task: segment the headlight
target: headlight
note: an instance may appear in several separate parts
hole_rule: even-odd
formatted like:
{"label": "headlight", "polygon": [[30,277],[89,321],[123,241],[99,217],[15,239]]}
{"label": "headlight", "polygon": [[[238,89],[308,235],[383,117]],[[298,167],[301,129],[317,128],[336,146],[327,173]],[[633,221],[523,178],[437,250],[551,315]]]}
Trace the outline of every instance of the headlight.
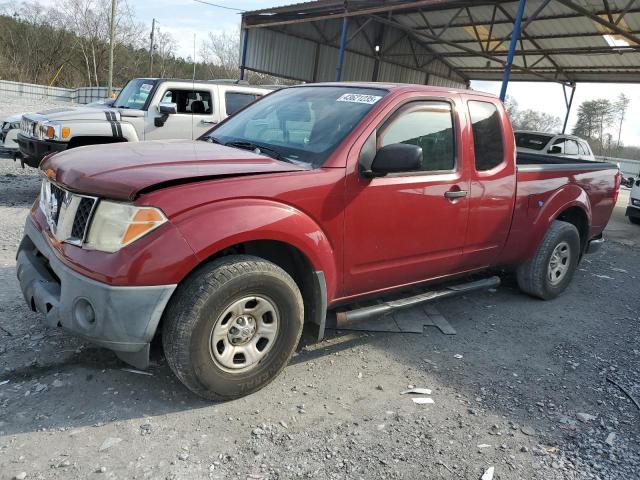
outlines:
{"label": "headlight", "polygon": [[45,123],[39,124],[40,136],[42,139],[55,140],[62,140],[68,138],[70,135],[70,127],[64,127],[58,123],[48,122],[43,122]]}
{"label": "headlight", "polygon": [[114,252],[131,243],[152,231],[168,220],[158,208],[142,206],[140,207],[129,204],[100,200],[92,219],[85,247],[106,252]]}

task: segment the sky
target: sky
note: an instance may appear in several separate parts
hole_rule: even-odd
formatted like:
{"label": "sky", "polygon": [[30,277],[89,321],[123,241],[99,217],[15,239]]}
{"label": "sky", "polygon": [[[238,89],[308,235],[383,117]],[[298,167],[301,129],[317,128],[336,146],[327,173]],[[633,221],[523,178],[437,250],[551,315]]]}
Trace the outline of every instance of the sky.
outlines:
{"label": "sky", "polygon": [[[204,0],[227,8],[216,7],[200,3],[195,0],[119,0],[119,4],[125,6],[138,21],[150,27],[152,18],[156,19],[158,28],[171,34],[178,43],[177,54],[184,57],[193,56],[194,32],[196,36],[196,45],[205,39],[208,32],[217,32],[228,31],[238,27],[240,23],[240,12],[228,8],[247,10],[254,10],[296,3],[301,0]],[[631,100],[622,134],[623,144],[640,146],[640,122],[631,120],[640,117],[640,85],[618,84],[578,84],[568,127],[569,132],[576,120],[578,107],[582,101],[605,97],[614,100],[623,91]],[[550,113],[563,119],[566,111],[561,85],[553,83],[534,83],[514,82],[509,85],[507,94],[515,98],[521,109],[529,108]],[[499,82],[472,82],[472,88],[498,94],[500,89]],[[59,3],[59,0],[39,0],[41,4],[52,7]],[[18,4],[19,0],[8,0],[9,4]],[[7,0],[0,0],[0,4],[6,4]]]}
{"label": "sky", "polygon": [[[607,98],[614,102],[620,93],[624,93],[631,99],[622,131],[622,142],[628,146],[635,145],[640,147],[640,123],[636,120],[640,115],[640,85],[634,84],[606,84],[578,83],[575,94],[567,129],[569,134],[577,118],[578,107],[583,101],[601,98]],[[511,82],[508,87],[507,95],[515,98],[520,109],[531,109],[546,112],[559,117],[564,121],[566,109],[562,86],[556,83],[528,82]],[[472,88],[498,95],[500,91],[501,83],[497,82],[472,81]]]}

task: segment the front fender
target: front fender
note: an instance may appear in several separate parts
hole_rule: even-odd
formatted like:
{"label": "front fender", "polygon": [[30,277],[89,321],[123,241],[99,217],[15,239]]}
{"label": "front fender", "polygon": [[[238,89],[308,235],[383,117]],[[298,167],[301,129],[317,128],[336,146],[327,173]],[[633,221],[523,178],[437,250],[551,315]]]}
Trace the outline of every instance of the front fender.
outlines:
{"label": "front fender", "polygon": [[268,240],[282,242],[294,247],[303,253],[311,263],[314,270],[324,272],[328,299],[335,298],[338,278],[334,249],[320,226],[310,217],[301,211],[291,206],[270,200],[245,198],[222,201],[204,205],[179,215],[171,220],[192,248],[199,263],[225,249],[237,244],[252,241]]}

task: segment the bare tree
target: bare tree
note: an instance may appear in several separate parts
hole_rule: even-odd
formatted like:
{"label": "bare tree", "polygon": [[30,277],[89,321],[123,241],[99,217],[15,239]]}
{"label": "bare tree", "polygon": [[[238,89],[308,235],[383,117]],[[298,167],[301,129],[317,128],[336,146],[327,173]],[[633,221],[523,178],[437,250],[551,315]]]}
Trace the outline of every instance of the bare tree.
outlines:
{"label": "bare tree", "polygon": [[200,50],[200,55],[207,71],[211,78],[232,78],[237,77],[239,66],[240,33],[237,29],[233,31],[218,33],[209,32],[207,39],[202,44]]}
{"label": "bare tree", "polygon": [[543,132],[554,132],[559,130],[561,125],[561,121],[559,117],[543,112],[536,111],[531,109],[520,110],[518,103],[513,97],[508,96],[505,100],[505,108],[512,122],[514,129],[519,130],[529,130]]}
{"label": "bare tree", "polygon": [[619,150],[621,145],[621,133],[627,110],[629,109],[630,98],[625,95],[624,93],[620,93],[614,105],[614,115],[616,119],[619,123],[616,149]]}

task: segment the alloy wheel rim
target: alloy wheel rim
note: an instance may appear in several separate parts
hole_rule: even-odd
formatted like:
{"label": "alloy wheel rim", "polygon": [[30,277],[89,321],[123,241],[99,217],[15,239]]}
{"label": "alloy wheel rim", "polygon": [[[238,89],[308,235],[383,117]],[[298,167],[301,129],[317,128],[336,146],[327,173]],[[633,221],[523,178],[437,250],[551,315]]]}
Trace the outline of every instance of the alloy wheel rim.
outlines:
{"label": "alloy wheel rim", "polygon": [[275,342],[279,327],[279,316],[277,308],[272,300],[264,296],[253,295],[243,297],[230,304],[218,318],[212,329],[209,342],[211,358],[222,369],[228,372],[237,373],[246,371],[255,368],[266,356]]}

